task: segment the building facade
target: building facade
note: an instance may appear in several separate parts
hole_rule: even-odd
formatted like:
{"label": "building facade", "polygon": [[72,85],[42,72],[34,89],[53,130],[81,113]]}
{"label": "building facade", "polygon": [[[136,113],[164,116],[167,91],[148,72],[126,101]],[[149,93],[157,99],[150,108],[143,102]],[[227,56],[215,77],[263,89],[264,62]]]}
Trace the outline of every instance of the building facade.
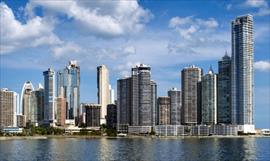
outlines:
{"label": "building facade", "polygon": [[218,123],[217,122],[217,88],[216,73],[215,75],[212,69],[210,69],[208,73],[202,77],[201,85],[202,89],[201,96],[201,107],[202,113],[201,111],[202,119],[202,124],[211,125]]}
{"label": "building facade", "polygon": [[150,117],[152,118],[151,123],[152,121],[152,126],[153,126],[157,125],[158,121],[157,110],[158,112],[157,107],[157,86],[156,81],[155,83],[152,79],[150,83],[151,83],[151,109],[152,107],[151,112],[152,116]]}
{"label": "building facade", "polygon": [[67,110],[66,118],[67,122],[77,122],[76,119],[78,116],[78,112],[80,105],[80,68],[78,65],[76,60],[73,60],[69,62],[69,64],[64,69],[57,72],[57,97],[64,97],[66,101],[66,112]]}
{"label": "building facade", "polygon": [[44,117],[44,88],[40,85],[39,84],[39,88],[34,91],[31,92],[31,104],[29,112],[28,123],[30,123],[32,125],[37,126],[42,124]]}
{"label": "building facade", "polygon": [[101,118],[100,123],[102,124],[106,124],[106,122],[107,106],[110,102],[110,98],[109,81],[109,71],[105,65],[102,65],[97,67],[97,84],[98,94],[97,92],[98,100],[98,104],[102,105],[101,106],[101,110],[100,115],[101,113],[100,120]]}
{"label": "building facade", "polygon": [[158,107],[158,119],[159,117],[158,124],[161,125],[166,125],[170,124],[170,119],[171,121],[170,116],[171,118],[170,113],[171,115],[170,109],[171,109],[170,105],[171,105],[170,101],[170,97],[164,96],[166,97],[158,97],[157,101]]}
{"label": "building facade", "polygon": [[231,98],[232,118],[232,124],[244,125],[244,132],[254,132],[253,107],[254,106],[253,97],[254,80],[253,73],[254,50],[253,31],[253,15],[246,15],[244,16],[240,16],[233,20],[232,23],[232,64],[231,79],[232,81],[231,88],[232,100]]}
{"label": "building facade", "polygon": [[55,100],[56,108],[55,106],[56,110],[56,114],[55,116],[56,120],[56,124],[57,126],[61,126],[63,127],[65,126],[66,114],[67,113],[66,110],[66,99],[63,97],[56,97],[56,102]]}
{"label": "building facade", "polygon": [[230,124],[231,122],[231,77],[231,59],[226,53],[224,57],[218,63],[218,67],[217,86],[217,102],[218,100],[217,107],[217,123],[222,124]]}
{"label": "building facade", "polygon": [[197,124],[200,116],[198,116],[198,111],[200,111],[200,102],[197,100],[200,100],[200,95],[198,92],[198,82],[200,82],[203,73],[202,69],[193,65],[194,66],[187,67],[183,69],[181,73],[182,93],[182,102],[181,119],[182,124],[192,125],[193,124]]}
{"label": "building facade", "polygon": [[117,125],[117,106],[114,104],[108,104],[107,107],[107,115],[106,117],[107,127],[111,129],[116,129]]}
{"label": "building facade", "polygon": [[176,88],[172,88],[172,89],[168,91],[168,95],[170,99],[170,124],[173,125],[180,125],[181,123],[181,91],[177,90]]}
{"label": "building facade", "polygon": [[55,73],[53,69],[51,68],[47,69],[49,70],[43,72],[44,78],[44,124],[47,125],[54,126],[55,120],[55,94],[56,96],[55,91]]}
{"label": "building facade", "polygon": [[[30,81],[26,81],[23,85],[22,91],[21,93],[20,104],[21,102],[19,113],[17,114],[21,114],[25,116],[26,122],[27,124],[31,123],[31,116],[32,118],[33,119],[35,119],[30,115],[34,112],[35,108],[34,106],[32,105],[37,103],[32,101],[32,97],[31,95],[34,90],[34,88],[31,82]],[[33,121],[35,120],[32,120]]]}
{"label": "building facade", "polygon": [[117,82],[117,123],[120,125],[118,126],[131,125],[131,119],[132,115],[131,111],[132,107],[131,108],[132,103],[131,82],[131,78],[122,78],[124,79],[119,79]]}
{"label": "building facade", "polygon": [[1,89],[0,92],[0,128],[11,127],[16,127],[17,125],[17,115],[16,111],[19,105],[19,96],[16,92],[10,91],[7,89]]}
{"label": "building facade", "polygon": [[83,104],[84,109],[85,107],[86,115],[86,126],[89,127],[99,127],[101,125],[100,122],[100,121],[101,105],[97,104]]}

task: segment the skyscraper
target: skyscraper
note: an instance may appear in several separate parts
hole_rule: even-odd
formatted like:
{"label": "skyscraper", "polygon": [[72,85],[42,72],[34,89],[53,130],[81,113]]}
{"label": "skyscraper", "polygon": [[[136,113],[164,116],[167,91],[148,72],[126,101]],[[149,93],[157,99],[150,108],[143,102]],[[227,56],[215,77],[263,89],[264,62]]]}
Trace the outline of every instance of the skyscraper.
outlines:
{"label": "skyscraper", "polygon": [[168,91],[168,95],[170,99],[170,124],[175,125],[180,125],[181,123],[181,91],[177,90],[176,88],[172,88],[172,89]]}
{"label": "skyscraper", "polygon": [[72,60],[68,63],[70,64],[64,68],[64,69],[57,72],[57,96],[60,97],[64,97],[66,102],[66,120],[67,124],[74,124],[74,120],[77,124],[78,111],[80,106],[80,68],[78,65],[76,60]]}
{"label": "skyscraper", "polygon": [[253,71],[254,47],[253,49],[254,44],[253,39],[253,16],[248,14],[249,15],[241,16],[237,17],[236,19],[232,21],[232,73],[231,78],[232,82],[231,87],[232,101],[231,99],[232,115],[232,123],[235,124],[244,125],[243,128],[244,133],[249,132],[254,132],[253,107],[253,88],[254,84]]}
{"label": "skyscraper", "polygon": [[151,67],[147,66],[143,64],[139,64],[141,65],[134,67],[136,68],[132,68],[132,125],[147,126],[151,126],[152,124],[152,118],[151,93],[151,72],[150,74]]}
{"label": "skyscraper", "polygon": [[162,97],[158,97],[157,101],[158,107],[158,120],[159,118],[158,123],[160,125],[165,125],[170,124],[170,112],[171,114],[170,109],[171,109],[170,104],[170,98],[166,96]]}
{"label": "skyscraper", "polygon": [[114,90],[111,85],[109,85],[110,97],[110,102],[109,100],[110,104],[115,104],[115,101]]}
{"label": "skyscraper", "polygon": [[98,98],[98,104],[102,105],[101,106],[100,117],[100,124],[106,124],[106,117],[105,119],[107,112],[107,106],[110,102],[110,98],[109,81],[109,72],[106,66],[104,65],[102,65],[97,67],[97,82],[98,94],[97,92]]}
{"label": "skyscraper", "polygon": [[122,78],[124,79],[119,79],[117,82],[117,122],[119,126],[118,127],[123,125],[123,126],[127,125],[125,126],[131,125],[131,118],[132,114],[131,111],[132,105],[131,107],[132,101],[131,95],[132,97],[131,88],[131,78]]}
{"label": "skyscraper", "polygon": [[16,127],[17,125],[17,120],[16,111],[19,105],[19,96],[16,92],[10,91],[9,90],[4,88],[0,90],[0,128],[7,127]]}
{"label": "skyscraper", "polygon": [[150,83],[151,83],[151,109],[152,107],[151,111],[152,117],[151,115],[152,121],[151,119],[152,125],[153,126],[157,125],[158,121],[157,112],[157,86],[156,81],[155,83],[152,79]]}
{"label": "skyscraper", "polygon": [[217,107],[217,122],[221,124],[230,124],[231,122],[231,78],[231,59],[226,53],[224,57],[218,63],[218,74],[217,79],[218,77],[217,84],[217,98],[218,102]]}
{"label": "skyscraper", "polygon": [[43,72],[44,78],[44,124],[52,126],[54,126],[55,118],[55,82],[55,73],[53,69],[51,68],[47,69],[49,70]]}
{"label": "skyscraper", "polygon": [[193,65],[194,66],[187,67],[183,69],[181,73],[182,91],[182,108],[181,115],[182,124],[197,124],[198,122],[198,117],[200,116],[197,116],[198,108],[201,108],[197,106],[199,104],[197,100],[200,100],[197,98],[201,96],[199,95],[198,90],[198,82],[202,81],[201,80],[202,72],[203,74],[202,69]]}
{"label": "skyscraper", "polygon": [[201,96],[201,107],[202,113],[201,111],[202,119],[202,124],[208,124],[206,125],[216,124],[217,122],[217,91],[216,76],[213,71],[212,68],[210,68],[208,74],[207,74],[202,77],[201,86],[202,91]]}
{"label": "skyscraper", "polygon": [[55,103],[56,113],[56,117],[55,115],[56,120],[56,124],[59,126],[65,126],[66,114],[66,101],[64,97],[63,96],[61,97],[56,97]]}
{"label": "skyscraper", "polygon": [[31,103],[29,113],[28,122],[32,124],[33,125],[37,126],[42,124],[44,117],[44,89],[39,83],[39,88],[31,92]]}
{"label": "skyscraper", "polygon": [[32,109],[30,108],[34,107],[32,105],[33,102],[31,100],[31,92],[35,91],[34,90],[34,88],[31,82],[30,81],[26,81],[23,85],[23,87],[21,93],[21,98],[20,100],[21,104],[19,112],[23,112],[18,114],[23,114],[25,117],[27,123],[29,123],[31,121],[30,117]]}

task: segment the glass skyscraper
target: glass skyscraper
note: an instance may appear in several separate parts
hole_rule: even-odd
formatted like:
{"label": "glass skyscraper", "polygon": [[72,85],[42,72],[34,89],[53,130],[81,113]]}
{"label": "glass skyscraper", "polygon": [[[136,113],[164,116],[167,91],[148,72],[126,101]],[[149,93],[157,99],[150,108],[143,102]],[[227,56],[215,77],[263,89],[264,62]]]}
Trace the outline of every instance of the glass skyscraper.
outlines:
{"label": "glass skyscraper", "polygon": [[47,69],[49,70],[43,72],[44,78],[44,124],[52,126],[54,126],[55,120],[55,108],[54,110],[55,104],[55,73],[53,69],[51,68]]}
{"label": "glass skyscraper", "polygon": [[172,88],[172,89],[168,91],[168,95],[170,98],[170,124],[175,125],[180,125],[181,123],[181,91],[177,90],[176,88]]}
{"label": "glass skyscraper", "polygon": [[217,84],[217,102],[218,100],[217,107],[217,123],[222,124],[230,124],[231,122],[231,87],[231,59],[226,53],[224,57],[218,63],[218,74],[217,79],[218,77]]}
{"label": "glass skyscraper", "polygon": [[231,102],[232,110],[232,124],[244,125],[243,128],[244,132],[254,131],[253,108],[253,88],[254,84],[253,71],[254,47],[253,49],[254,44],[253,37],[253,16],[248,14],[249,15],[241,16],[237,17],[232,23],[232,61],[231,90],[232,98]]}
{"label": "glass skyscraper", "polygon": [[67,124],[74,124],[76,120],[75,120],[78,116],[78,112],[80,105],[80,68],[77,64],[77,61],[73,60],[69,62],[69,65],[64,68],[64,69],[57,72],[57,96],[60,97],[64,97],[66,101],[66,116]]}

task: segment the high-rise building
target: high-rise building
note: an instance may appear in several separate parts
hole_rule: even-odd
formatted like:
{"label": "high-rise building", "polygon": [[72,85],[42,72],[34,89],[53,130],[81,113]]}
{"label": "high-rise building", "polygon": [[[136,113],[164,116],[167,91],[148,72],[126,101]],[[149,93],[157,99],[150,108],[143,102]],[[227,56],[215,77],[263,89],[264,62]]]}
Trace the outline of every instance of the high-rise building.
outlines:
{"label": "high-rise building", "polygon": [[168,95],[170,99],[170,124],[175,125],[180,125],[181,123],[181,91],[177,90],[176,88],[172,88],[172,89],[168,91]]}
{"label": "high-rise building", "polygon": [[131,105],[132,103],[131,82],[131,78],[122,78],[124,79],[119,79],[117,82],[117,122],[119,126],[126,126],[131,125],[131,119],[132,115],[131,111],[132,107]]}
{"label": "high-rise building", "polygon": [[231,88],[232,100],[231,98],[232,118],[232,123],[234,124],[243,125],[243,129],[244,133],[249,132],[254,132],[253,107],[254,102],[253,101],[253,89],[254,85],[253,70],[254,48],[253,33],[253,16],[248,14],[249,15],[241,16],[237,17],[236,19],[232,21],[232,64],[231,79],[232,81]]}
{"label": "high-rise building", "polygon": [[41,125],[43,121],[44,117],[44,88],[39,84],[39,88],[31,92],[31,99],[30,97],[31,103],[29,113],[28,119],[28,123],[29,123],[35,126]]}
{"label": "high-rise building", "polygon": [[85,108],[86,114],[86,126],[89,127],[99,127],[100,125],[100,119],[101,105],[97,104],[83,104],[83,108]]}
{"label": "high-rise building", "polygon": [[65,126],[66,114],[66,101],[64,97],[57,97],[55,102],[56,106],[55,109],[56,107],[56,116],[55,114],[56,121],[56,125],[61,126]]}
{"label": "high-rise building", "polygon": [[115,102],[114,89],[110,86],[112,85],[109,85],[110,97],[110,104],[115,104]]}
{"label": "high-rise building", "polygon": [[148,66],[142,64],[132,68],[132,73],[131,77],[126,78],[118,80],[117,85],[117,98],[118,120],[118,125],[141,126],[151,126],[157,124],[157,105],[156,101],[157,93],[157,86],[155,82],[151,80],[151,76],[150,72],[151,68]]}
{"label": "high-rise building", "polygon": [[230,124],[231,122],[231,77],[231,59],[226,53],[224,57],[218,63],[217,90],[217,102],[218,100],[217,109],[217,123],[222,124]]}
{"label": "high-rise building", "polygon": [[158,123],[160,125],[166,125],[170,124],[170,112],[171,114],[170,109],[171,109],[170,104],[171,106],[170,101],[170,97],[164,96],[166,97],[158,97],[157,101],[158,111],[158,120],[159,118]]}
{"label": "high-rise building", "polygon": [[47,125],[54,126],[55,120],[55,84],[55,73],[53,69],[51,68],[47,69],[49,70],[43,72],[44,78],[44,124]]}
{"label": "high-rise building", "polygon": [[66,121],[72,124],[76,122],[76,118],[78,117],[78,113],[80,105],[80,68],[78,65],[76,60],[71,60],[67,66],[64,69],[57,72],[57,96],[60,97],[64,97],[67,103],[66,104]]}
{"label": "high-rise building", "polygon": [[210,68],[208,74],[207,74],[202,77],[201,86],[202,91],[201,96],[201,110],[202,110],[201,114],[202,120],[202,124],[210,125],[218,123],[217,122],[217,91],[216,76],[213,71],[212,68]]}
{"label": "high-rise building", "polygon": [[[132,100],[133,104],[132,105],[132,115],[135,113],[133,117],[134,120],[132,121],[133,125],[146,126],[151,126],[152,124],[152,120],[151,116],[152,116],[151,95],[151,72],[150,74],[151,67],[147,66],[143,64],[141,64],[132,69],[132,77],[136,77],[132,80]],[[138,116],[138,118],[135,117]]]}
{"label": "high-rise building", "polygon": [[157,86],[156,81],[155,83],[152,79],[150,83],[151,83],[151,109],[152,107],[151,112],[152,116],[150,117],[152,118],[151,123],[152,121],[152,126],[153,126],[157,125],[158,121],[157,112],[158,114],[157,110],[158,112],[157,107]]}
{"label": "high-rise building", "polygon": [[114,104],[108,104],[107,107],[107,115],[106,117],[107,127],[111,129],[114,128],[114,130],[117,126],[117,106]]}
{"label": "high-rise building", "polygon": [[198,122],[198,120],[200,116],[198,116],[198,109],[200,109],[198,100],[199,100],[200,95],[198,92],[198,82],[202,81],[201,80],[202,74],[203,73],[202,69],[193,65],[194,66],[187,67],[183,69],[181,73],[182,85],[182,102],[181,119],[182,124],[190,124],[188,125],[197,124]]}
{"label": "high-rise building", "polygon": [[109,81],[109,71],[105,65],[102,65],[97,67],[97,82],[98,94],[97,92],[98,98],[98,104],[102,105],[101,106],[100,117],[100,123],[102,124],[106,124],[106,122],[107,106],[110,102],[110,98]]}
{"label": "high-rise building", "polygon": [[[32,113],[34,109],[32,109],[33,105],[34,102],[31,100],[31,94],[34,90],[34,88],[31,82],[30,81],[26,81],[23,85],[23,88],[22,89],[20,103],[21,101],[20,109],[18,114],[21,114],[25,116],[26,123],[30,123],[31,121],[31,111]],[[23,113],[20,113],[21,112]]]}
{"label": "high-rise building", "polygon": [[10,91],[7,89],[5,88],[0,90],[0,128],[9,127],[16,127],[17,125],[17,118],[16,111],[19,105],[19,96],[16,92]]}

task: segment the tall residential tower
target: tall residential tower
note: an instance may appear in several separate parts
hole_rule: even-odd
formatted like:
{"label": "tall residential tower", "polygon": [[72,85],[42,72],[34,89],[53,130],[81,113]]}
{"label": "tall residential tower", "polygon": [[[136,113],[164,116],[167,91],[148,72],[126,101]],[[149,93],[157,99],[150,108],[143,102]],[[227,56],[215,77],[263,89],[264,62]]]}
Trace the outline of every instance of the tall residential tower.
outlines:
{"label": "tall residential tower", "polygon": [[253,70],[254,48],[253,33],[253,16],[248,14],[249,15],[241,16],[237,17],[236,19],[232,21],[232,61],[231,90],[232,98],[231,102],[232,112],[232,123],[234,124],[243,125],[243,132],[246,133],[250,132],[254,132],[253,107],[254,102],[253,101],[253,89],[254,85]]}

